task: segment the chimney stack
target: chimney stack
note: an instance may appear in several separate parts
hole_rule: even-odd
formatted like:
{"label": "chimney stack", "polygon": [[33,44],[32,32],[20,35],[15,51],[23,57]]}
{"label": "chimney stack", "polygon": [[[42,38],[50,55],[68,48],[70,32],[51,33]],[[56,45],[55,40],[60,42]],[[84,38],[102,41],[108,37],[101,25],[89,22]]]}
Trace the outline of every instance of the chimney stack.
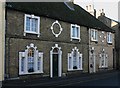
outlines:
{"label": "chimney stack", "polygon": [[86,11],[88,11],[91,15],[96,16],[96,10],[94,9],[94,5],[90,4],[86,6]]}

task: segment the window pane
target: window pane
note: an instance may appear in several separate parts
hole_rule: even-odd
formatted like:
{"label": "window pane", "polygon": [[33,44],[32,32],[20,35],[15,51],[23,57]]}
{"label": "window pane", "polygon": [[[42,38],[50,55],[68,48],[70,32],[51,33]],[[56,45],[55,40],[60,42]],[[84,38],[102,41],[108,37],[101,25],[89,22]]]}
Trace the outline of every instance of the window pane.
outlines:
{"label": "window pane", "polygon": [[78,60],[79,64],[78,62],[79,66],[78,64],[79,68],[81,68],[81,57],[79,57],[79,62]]}
{"label": "window pane", "polygon": [[105,63],[104,58],[104,54],[103,52],[102,59],[102,65],[104,68],[104,61]]}
{"label": "window pane", "polygon": [[30,48],[28,51],[28,72],[34,72],[34,49]]}
{"label": "window pane", "polygon": [[37,66],[38,70],[40,70],[41,58],[39,56],[38,61],[38,68]]}
{"label": "window pane", "polygon": [[110,33],[108,33],[107,40],[108,43],[112,43],[112,34]]}
{"label": "window pane", "polygon": [[77,69],[77,53],[78,52],[74,51],[73,58],[73,69]]}
{"label": "window pane", "polygon": [[98,37],[97,32],[97,31],[95,31],[95,40],[97,40],[97,35]]}
{"label": "window pane", "polygon": [[38,20],[36,19],[32,19],[31,24],[31,31],[36,32],[37,32],[37,30]]}
{"label": "window pane", "polygon": [[110,42],[112,42],[112,34],[110,34]]}
{"label": "window pane", "polygon": [[75,37],[75,26],[72,26],[72,37]]}
{"label": "window pane", "polygon": [[91,30],[91,37],[94,38],[94,30]]}
{"label": "window pane", "polygon": [[24,72],[24,58],[22,58],[21,61],[21,71]]}
{"label": "window pane", "polygon": [[71,65],[72,61],[72,59],[73,58],[69,57],[69,69],[73,68],[72,67],[72,63]]}
{"label": "window pane", "polygon": [[79,35],[79,29],[80,28],[76,27],[76,36],[78,39]]}
{"label": "window pane", "polygon": [[77,28],[75,26],[74,32],[75,30],[75,35],[74,33],[75,36],[73,37],[77,37]]}
{"label": "window pane", "polygon": [[26,19],[26,31],[30,31],[30,18],[28,16]]}
{"label": "window pane", "polygon": [[28,57],[28,72],[34,72],[34,58],[32,57]]}

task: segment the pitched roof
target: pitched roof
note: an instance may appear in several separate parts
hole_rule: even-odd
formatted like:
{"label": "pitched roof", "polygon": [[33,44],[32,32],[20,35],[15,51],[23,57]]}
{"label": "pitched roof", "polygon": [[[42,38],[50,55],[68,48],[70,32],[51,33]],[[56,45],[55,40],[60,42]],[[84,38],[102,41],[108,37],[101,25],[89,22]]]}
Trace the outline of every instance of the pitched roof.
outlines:
{"label": "pitched roof", "polygon": [[114,32],[114,30],[113,30],[108,27],[103,23],[90,14],[82,8],[79,6],[74,4],[74,6],[73,4],[74,10],[72,10],[69,8],[68,7],[65,3],[61,2],[7,2],[6,5],[7,8],[16,10],[21,11],[27,13],[36,15],[41,16],[52,18],[54,19],[63,21],[75,24],[82,25],[80,26],[85,26],[87,27],[96,29],[105,31]]}

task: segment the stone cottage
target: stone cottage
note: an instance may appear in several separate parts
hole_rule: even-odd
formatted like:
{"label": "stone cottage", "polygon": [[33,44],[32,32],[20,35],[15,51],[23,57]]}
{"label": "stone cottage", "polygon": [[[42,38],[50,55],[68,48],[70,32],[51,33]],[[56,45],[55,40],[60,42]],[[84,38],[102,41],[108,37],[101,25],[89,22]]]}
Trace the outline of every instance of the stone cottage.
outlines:
{"label": "stone cottage", "polygon": [[[75,75],[83,73],[92,72],[91,68],[95,68],[94,72],[101,70],[98,68],[101,68],[112,69],[113,53],[112,51],[114,47],[114,31],[112,30],[80,7],[70,2],[53,2],[45,2],[47,3],[41,2],[28,2],[7,2],[6,5],[6,35],[5,50],[6,48],[5,57],[5,78],[32,78],[49,76],[50,77],[60,77],[64,76]],[[93,61],[95,61],[93,66],[92,60]],[[103,39],[104,37],[104,43],[103,41],[102,43]]]}

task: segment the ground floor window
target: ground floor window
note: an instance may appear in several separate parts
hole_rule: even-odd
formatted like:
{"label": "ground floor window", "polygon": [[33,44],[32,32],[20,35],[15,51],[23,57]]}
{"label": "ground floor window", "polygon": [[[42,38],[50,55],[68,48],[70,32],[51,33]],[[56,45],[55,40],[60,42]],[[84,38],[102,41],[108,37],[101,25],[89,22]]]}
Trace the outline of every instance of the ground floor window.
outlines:
{"label": "ground floor window", "polygon": [[27,48],[24,52],[19,52],[19,75],[27,74],[42,73],[43,73],[43,53],[42,52],[38,52],[36,45],[35,47],[34,44],[31,43],[29,47],[28,45]]}
{"label": "ground floor window", "polygon": [[82,70],[82,54],[78,52],[78,50],[76,46],[74,49],[72,49],[71,53],[68,53],[68,68],[69,72],[71,70]]}
{"label": "ground floor window", "polygon": [[108,67],[108,56],[105,52],[103,48],[101,55],[100,53],[100,63],[99,67],[101,68],[105,68]]}

